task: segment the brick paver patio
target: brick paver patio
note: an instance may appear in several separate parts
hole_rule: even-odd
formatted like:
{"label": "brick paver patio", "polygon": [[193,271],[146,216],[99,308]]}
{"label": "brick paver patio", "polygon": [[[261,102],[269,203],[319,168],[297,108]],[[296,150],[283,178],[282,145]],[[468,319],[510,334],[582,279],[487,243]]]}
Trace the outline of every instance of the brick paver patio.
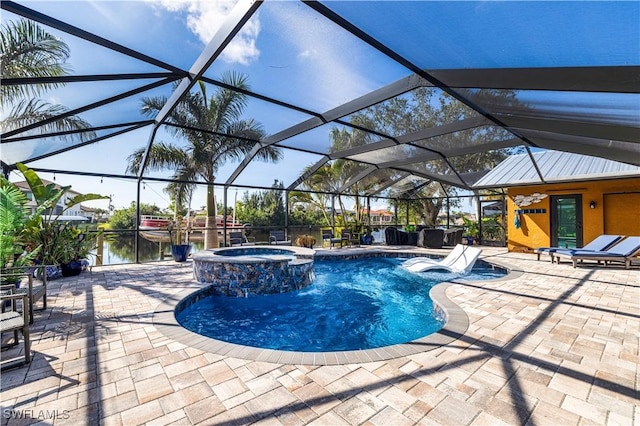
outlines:
{"label": "brick paver patio", "polygon": [[[404,425],[418,424],[471,425],[527,424],[534,425],[640,425],[639,381],[640,291],[640,269],[634,268],[559,265],[537,260],[534,254],[506,252],[503,248],[484,248],[482,258],[522,271],[505,280],[453,284],[445,290],[448,297],[468,314],[469,328],[462,337],[440,347],[427,347],[421,352],[377,362],[352,362],[336,365],[308,365],[292,363],[282,358],[272,362],[232,357],[191,347],[168,337],[153,323],[154,313],[161,304],[189,288],[196,289],[189,264],[170,262],[93,268],[93,272],[50,282],[49,309],[38,312],[32,330],[34,361],[27,367],[6,371],[1,376],[2,425],[26,424],[149,425],[231,424]],[[20,348],[1,353],[3,359],[16,355]],[[446,254],[447,250],[428,250],[432,253]]]}

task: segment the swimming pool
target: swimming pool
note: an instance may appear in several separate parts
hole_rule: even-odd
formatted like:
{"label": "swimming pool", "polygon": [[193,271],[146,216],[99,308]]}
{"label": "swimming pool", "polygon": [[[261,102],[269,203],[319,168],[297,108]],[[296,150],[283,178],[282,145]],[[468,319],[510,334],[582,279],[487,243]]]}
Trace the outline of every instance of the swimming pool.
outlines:
{"label": "swimming pool", "polygon": [[[176,306],[176,319],[184,327],[196,333],[226,342],[248,346],[287,351],[318,352],[368,349],[408,342],[436,332],[444,325],[445,319],[441,310],[435,308],[429,296],[431,288],[441,282],[456,279],[460,275],[434,271],[423,274],[411,273],[399,267],[404,258],[374,258],[352,259],[345,261],[316,259],[314,268],[316,276],[314,284],[300,291],[264,296],[228,298],[207,294],[206,288]],[[479,261],[471,274],[463,278],[471,280],[489,279],[503,277],[507,272]]]}

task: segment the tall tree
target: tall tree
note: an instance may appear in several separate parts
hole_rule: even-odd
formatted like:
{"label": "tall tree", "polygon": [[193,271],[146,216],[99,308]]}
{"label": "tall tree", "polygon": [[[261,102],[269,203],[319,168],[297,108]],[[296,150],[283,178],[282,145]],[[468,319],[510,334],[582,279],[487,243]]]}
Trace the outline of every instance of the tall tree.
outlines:
{"label": "tall tree", "polygon": [[[350,169],[344,165],[351,163],[340,160],[328,163],[321,167],[306,180],[302,183],[302,187],[306,190],[312,191],[312,193],[304,192],[291,192],[290,197],[290,203],[307,203],[321,209],[327,225],[331,223],[327,208],[331,201],[331,193],[336,193],[353,175],[353,169]],[[339,226],[346,224],[346,211],[344,201],[339,194],[337,200],[341,214],[337,218]]]}
{"label": "tall tree", "polygon": [[[32,21],[22,19],[16,22],[12,21],[0,26],[0,73],[3,79],[22,78],[57,77],[69,74],[69,69],[66,63],[70,54],[69,49],[65,42],[54,36]],[[0,123],[0,127],[3,132],[18,129],[28,125],[53,118],[67,112],[67,108],[61,105],[54,105],[37,98],[45,92],[58,87],[61,83],[52,82],[26,85],[14,85],[4,84],[0,86],[0,106],[4,109],[11,108],[9,113]],[[91,128],[89,123],[76,115],[58,119],[39,128],[42,133],[58,131],[81,130]],[[96,137],[94,131],[88,131],[77,134],[61,136],[66,140],[88,140]]]}
{"label": "tall tree", "polygon": [[[195,182],[201,180],[207,183],[205,248],[218,247],[214,185],[219,168],[229,161],[243,160],[265,133],[261,125],[253,119],[242,119],[249,98],[243,92],[249,89],[247,76],[230,72],[222,75],[221,81],[231,87],[236,87],[239,91],[219,87],[214,94],[209,97],[204,82],[198,81],[199,91],[189,92],[170,114],[168,130],[176,137],[184,138],[188,144],[183,146],[162,142],[153,143],[149,151],[146,169],[151,170],[174,170],[173,179],[182,182]],[[155,116],[163,108],[167,101],[167,97],[143,98],[142,113],[148,116]],[[265,161],[278,161],[282,155],[277,147],[268,146],[259,150],[255,158]],[[145,149],[141,148],[129,156],[128,172],[138,173],[141,167]]]}
{"label": "tall tree", "polygon": [[170,208],[173,212],[174,216],[174,220],[176,223],[183,217],[188,214],[190,210],[194,188],[195,187],[176,182],[172,182],[164,188],[164,192],[169,195],[171,202]]}
{"label": "tall tree", "polygon": [[271,188],[272,189],[252,192],[245,192],[241,200],[236,203],[237,209],[236,213],[239,220],[257,226],[284,226],[286,213],[283,197],[284,188],[283,183],[275,179]]}
{"label": "tall tree", "polygon": [[[473,151],[475,147],[494,141],[513,137],[506,131],[496,126],[481,126],[475,128],[446,134],[397,146],[370,154],[359,154],[360,160],[380,163],[400,161],[404,169],[428,175],[456,177],[453,169],[461,174],[488,171],[515,150],[510,148],[494,149],[488,148],[476,153],[464,154],[444,159],[421,148],[444,152],[460,150]],[[476,112],[437,88],[423,87],[373,106],[351,116],[352,124],[395,137],[403,136],[426,129],[477,116]],[[401,188],[392,188],[388,195],[402,198],[408,191],[412,191],[412,196],[420,199],[412,204],[421,220],[430,225],[434,225],[443,204],[442,195],[456,195],[457,189],[450,185],[437,183],[435,177],[432,183],[423,186],[424,179],[416,179],[414,187],[405,181]],[[376,141],[355,127],[353,130],[333,130],[331,153],[358,146]],[[517,103],[513,90],[485,90],[482,94],[485,102],[492,100],[501,104]],[[354,167],[352,162],[335,161],[334,166],[340,168],[339,178],[345,180],[359,173],[364,168],[362,164]],[[311,189],[328,185],[336,174],[319,173],[307,180],[307,186]],[[368,190],[374,180],[393,175],[393,170],[378,170],[373,180],[364,179],[355,190]],[[406,162],[412,158],[416,160],[412,163]]]}

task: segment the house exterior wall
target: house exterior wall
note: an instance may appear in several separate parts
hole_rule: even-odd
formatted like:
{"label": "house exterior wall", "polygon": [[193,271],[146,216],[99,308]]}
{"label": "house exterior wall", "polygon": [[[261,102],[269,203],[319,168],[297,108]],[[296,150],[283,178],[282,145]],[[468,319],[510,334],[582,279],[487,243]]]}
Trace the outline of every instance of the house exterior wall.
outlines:
{"label": "house exterior wall", "polygon": [[[76,196],[81,194],[70,189],[59,199],[51,214],[58,215],[64,211],[64,215],[67,216],[89,216],[82,211],[83,208],[80,203],[73,206],[65,211],[64,210],[67,202]],[[36,210],[38,204],[34,201],[34,197],[26,181],[19,181],[14,184],[23,192],[24,192],[28,200],[27,206],[30,210],[32,215]],[[46,180],[42,180],[43,184],[47,185],[54,183]],[[60,185],[56,185],[56,189],[60,189]]]}
{"label": "house exterior wall", "polygon": [[[601,234],[640,235],[640,178],[599,181],[562,183],[553,184],[516,187],[508,188],[507,209],[507,233],[508,237],[507,246],[510,251],[551,246],[551,203],[549,195],[562,195],[578,194],[582,196],[583,234],[583,241],[585,245]],[[514,201],[515,195],[529,195],[535,193],[547,194],[549,196],[536,203],[522,207],[517,206]],[[520,209],[533,210],[544,210],[544,213],[525,213],[520,215],[520,228],[515,227],[515,211]],[[595,201],[596,205],[594,209],[589,208],[591,201]]]}

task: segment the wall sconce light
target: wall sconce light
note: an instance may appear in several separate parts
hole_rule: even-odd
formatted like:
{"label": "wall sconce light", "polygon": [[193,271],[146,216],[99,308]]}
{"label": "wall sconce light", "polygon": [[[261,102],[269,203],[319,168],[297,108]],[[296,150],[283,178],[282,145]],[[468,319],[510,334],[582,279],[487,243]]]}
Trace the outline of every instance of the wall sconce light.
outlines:
{"label": "wall sconce light", "polygon": [[596,203],[595,201],[591,201],[589,205],[591,209],[595,209],[596,207]]}

